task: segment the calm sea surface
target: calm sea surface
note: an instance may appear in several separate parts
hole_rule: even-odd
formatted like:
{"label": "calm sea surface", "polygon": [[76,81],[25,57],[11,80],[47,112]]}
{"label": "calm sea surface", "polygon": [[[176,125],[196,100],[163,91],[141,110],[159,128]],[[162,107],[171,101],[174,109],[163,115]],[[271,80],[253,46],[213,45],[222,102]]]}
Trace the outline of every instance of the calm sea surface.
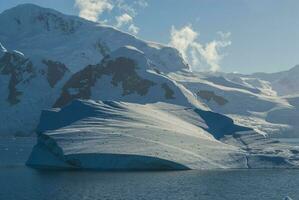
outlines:
{"label": "calm sea surface", "polygon": [[160,200],[175,200],[179,199],[190,200],[255,200],[282,200],[286,195],[295,200],[299,199],[299,170],[240,170],[218,171],[189,171],[167,172],[121,172],[117,173],[72,171],[40,171],[29,168],[23,165],[27,158],[35,141],[33,138],[0,138],[0,200],[107,200]]}

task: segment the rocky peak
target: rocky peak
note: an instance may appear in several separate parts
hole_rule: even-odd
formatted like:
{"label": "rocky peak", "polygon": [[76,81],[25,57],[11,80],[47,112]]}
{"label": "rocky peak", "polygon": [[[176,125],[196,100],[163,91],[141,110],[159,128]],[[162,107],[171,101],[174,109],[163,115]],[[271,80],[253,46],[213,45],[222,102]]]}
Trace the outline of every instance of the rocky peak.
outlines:
{"label": "rocky peak", "polygon": [[53,89],[57,83],[58,82],[63,78],[65,74],[70,72],[69,70],[63,63],[57,62],[50,60],[43,60],[43,62],[47,67],[46,72],[47,70],[47,79],[49,84]]}
{"label": "rocky peak", "polygon": [[125,46],[127,47],[122,47],[117,50],[106,56],[100,64],[96,65],[90,65],[85,68],[77,73],[75,73],[72,77],[65,85],[61,96],[54,105],[54,107],[61,107],[65,105],[74,99],[89,99],[91,96],[91,88],[95,85],[96,81],[100,79],[104,76],[108,76],[111,77],[111,83],[114,87],[121,86],[122,90],[122,96],[129,95],[135,93],[138,95],[142,96],[146,95],[150,87],[154,86],[156,84],[154,82],[144,78],[139,74],[146,73],[146,68],[149,68],[150,61],[145,57],[143,52],[133,47]]}
{"label": "rocky peak", "polygon": [[[15,51],[11,52],[5,52],[5,53],[0,59],[0,74],[3,75],[10,76],[8,88],[9,92],[8,94],[7,101],[12,105],[14,105],[20,102],[20,97],[23,93],[17,89],[17,85],[21,82],[29,82],[35,75],[35,71],[34,71],[32,63],[27,59],[20,52]],[[27,76],[24,75],[27,74]]]}

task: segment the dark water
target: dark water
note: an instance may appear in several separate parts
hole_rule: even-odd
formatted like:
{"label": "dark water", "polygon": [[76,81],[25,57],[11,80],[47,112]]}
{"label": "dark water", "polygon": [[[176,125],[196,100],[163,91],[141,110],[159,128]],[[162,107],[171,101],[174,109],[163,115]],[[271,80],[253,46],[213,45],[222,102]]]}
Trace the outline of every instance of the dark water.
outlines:
{"label": "dark water", "polygon": [[158,199],[169,200],[183,199],[190,200],[194,199],[199,200],[211,199],[216,200],[280,200],[287,196],[291,196],[294,200],[299,199],[299,170],[242,170],[220,171],[191,171],[169,172],[126,172],[116,173],[65,171],[38,171],[25,167],[24,163],[34,142],[33,138],[0,138],[0,200],[17,200],[21,199],[28,200],[108,200],[123,200],[127,199],[154,200]]}

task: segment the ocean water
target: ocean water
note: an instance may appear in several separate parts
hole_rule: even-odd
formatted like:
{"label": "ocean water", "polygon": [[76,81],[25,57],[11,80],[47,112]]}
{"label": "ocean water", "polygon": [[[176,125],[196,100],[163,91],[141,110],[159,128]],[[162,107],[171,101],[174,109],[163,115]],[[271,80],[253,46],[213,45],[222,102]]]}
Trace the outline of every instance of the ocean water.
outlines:
{"label": "ocean water", "polygon": [[299,170],[245,170],[191,171],[155,172],[108,172],[66,171],[56,171],[36,170],[26,167],[24,163],[30,152],[32,147],[35,142],[34,138],[0,138],[0,200],[128,200],[175,200],[179,199],[186,200],[274,200],[281,200],[288,196],[295,200],[299,198]]}

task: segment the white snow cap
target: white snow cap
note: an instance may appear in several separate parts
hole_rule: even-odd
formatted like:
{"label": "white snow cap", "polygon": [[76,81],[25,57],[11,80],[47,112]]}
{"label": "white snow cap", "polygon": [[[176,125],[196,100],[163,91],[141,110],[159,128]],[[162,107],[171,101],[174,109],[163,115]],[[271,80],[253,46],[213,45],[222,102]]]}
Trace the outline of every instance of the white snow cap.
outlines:
{"label": "white snow cap", "polygon": [[0,51],[3,52],[7,52],[6,48],[0,43]]}
{"label": "white snow cap", "polygon": [[15,50],[12,52],[22,57],[25,57],[25,55],[21,52],[17,50]]}
{"label": "white snow cap", "polygon": [[144,52],[140,50],[133,46],[127,45],[128,46],[124,46],[119,48],[113,52],[112,51],[111,56],[115,57],[124,56],[129,58],[131,57],[135,57],[136,55],[140,56],[144,56]]}
{"label": "white snow cap", "polygon": [[282,200],[292,200],[292,198],[291,198],[288,196],[287,196]]}
{"label": "white snow cap", "polygon": [[[137,51],[142,54],[144,54],[144,52],[140,50],[133,46],[128,45],[122,48],[134,51]],[[121,49],[121,48],[120,47],[120,49]]]}
{"label": "white snow cap", "polygon": [[7,52],[6,48],[0,43],[0,58]]}
{"label": "white snow cap", "polygon": [[136,48],[137,47],[126,45],[128,46],[125,46],[121,47],[114,51],[110,54],[111,58],[114,59],[121,57],[127,58],[135,61],[138,65],[138,66],[146,69],[150,67],[150,62],[149,60],[144,53],[144,52]]}

